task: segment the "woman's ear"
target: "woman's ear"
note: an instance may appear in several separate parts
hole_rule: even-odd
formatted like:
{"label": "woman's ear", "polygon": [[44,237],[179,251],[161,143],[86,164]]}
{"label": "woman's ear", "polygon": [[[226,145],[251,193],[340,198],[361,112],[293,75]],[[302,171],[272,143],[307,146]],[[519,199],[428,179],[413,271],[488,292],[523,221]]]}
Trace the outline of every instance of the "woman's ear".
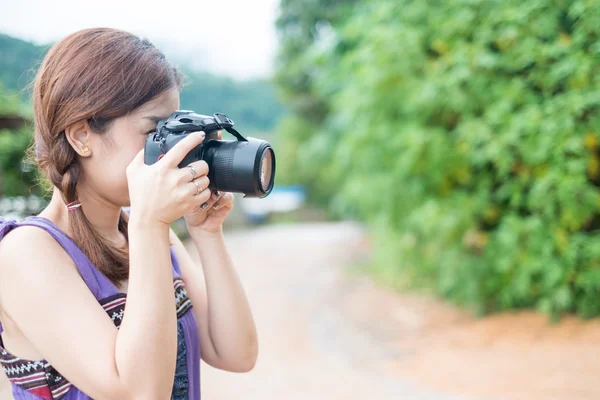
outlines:
{"label": "woman's ear", "polygon": [[81,120],[69,126],[65,129],[65,135],[68,141],[75,151],[82,157],[87,157],[91,156],[92,152],[89,146],[91,135],[91,130],[86,120]]}

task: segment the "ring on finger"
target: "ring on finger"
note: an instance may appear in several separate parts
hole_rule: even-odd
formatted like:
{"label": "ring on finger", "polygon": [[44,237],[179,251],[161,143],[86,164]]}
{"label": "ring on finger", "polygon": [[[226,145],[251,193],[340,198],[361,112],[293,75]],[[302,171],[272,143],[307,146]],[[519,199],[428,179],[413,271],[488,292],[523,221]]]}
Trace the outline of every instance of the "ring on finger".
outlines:
{"label": "ring on finger", "polygon": [[192,179],[195,179],[197,173],[194,167],[195,166],[189,165],[187,165],[187,167],[190,172],[192,176]]}
{"label": "ring on finger", "polygon": [[196,195],[200,194],[203,190],[201,186],[194,180],[192,182],[196,187],[197,190],[196,191],[195,195]]}

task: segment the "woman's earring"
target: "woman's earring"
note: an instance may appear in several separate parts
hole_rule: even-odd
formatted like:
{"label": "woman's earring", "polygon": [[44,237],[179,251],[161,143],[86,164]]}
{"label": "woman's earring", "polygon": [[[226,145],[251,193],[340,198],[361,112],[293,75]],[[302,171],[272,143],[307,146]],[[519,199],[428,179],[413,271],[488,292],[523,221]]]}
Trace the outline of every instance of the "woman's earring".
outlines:
{"label": "woman's earring", "polygon": [[81,150],[85,153],[87,153],[89,150],[90,149],[86,146]]}

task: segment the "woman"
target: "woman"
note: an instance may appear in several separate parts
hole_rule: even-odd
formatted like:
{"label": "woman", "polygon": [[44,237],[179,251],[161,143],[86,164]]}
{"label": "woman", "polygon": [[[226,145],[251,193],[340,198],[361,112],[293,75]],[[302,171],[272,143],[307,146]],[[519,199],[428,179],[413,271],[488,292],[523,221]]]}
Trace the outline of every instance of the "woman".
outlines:
{"label": "woman", "polygon": [[[257,357],[257,336],[249,305],[223,240],[222,223],[233,204],[233,195],[209,190],[208,165],[202,160],[180,169],[176,167],[186,154],[205,139],[200,131],[184,139],[155,164],[148,166],[143,163],[143,146],[146,138],[160,120],[178,109],[182,76],[151,43],[126,32],[112,29],[88,29],[74,33],[50,48],[34,81],[35,144],[32,148],[39,168],[54,185],[50,205],[38,215],[18,223],[4,220],[0,226],[0,361],[11,382],[15,399],[200,399],[199,372],[200,357],[212,367],[239,372],[252,370]],[[170,227],[171,223],[183,216],[202,263],[197,266]],[[130,216],[121,209],[130,205]]]}

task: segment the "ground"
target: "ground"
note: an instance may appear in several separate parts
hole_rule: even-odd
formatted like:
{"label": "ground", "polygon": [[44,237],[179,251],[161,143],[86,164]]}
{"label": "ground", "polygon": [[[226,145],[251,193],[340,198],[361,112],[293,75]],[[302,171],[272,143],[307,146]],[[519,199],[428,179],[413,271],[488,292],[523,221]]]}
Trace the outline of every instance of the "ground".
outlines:
{"label": "ground", "polygon": [[[227,373],[202,364],[202,391],[205,399],[302,399],[507,400],[588,400],[600,398],[600,321],[583,322],[573,318],[564,318],[559,324],[550,325],[546,317],[530,312],[497,315],[479,319],[437,300],[413,294],[395,293],[375,285],[366,277],[347,273],[348,266],[364,256],[368,249],[368,242],[360,226],[351,222],[321,224],[275,225],[255,230],[226,233],[228,245],[245,286],[256,320],[260,343],[259,361],[253,371],[246,374]],[[5,381],[0,380],[0,399],[10,398]]]}

